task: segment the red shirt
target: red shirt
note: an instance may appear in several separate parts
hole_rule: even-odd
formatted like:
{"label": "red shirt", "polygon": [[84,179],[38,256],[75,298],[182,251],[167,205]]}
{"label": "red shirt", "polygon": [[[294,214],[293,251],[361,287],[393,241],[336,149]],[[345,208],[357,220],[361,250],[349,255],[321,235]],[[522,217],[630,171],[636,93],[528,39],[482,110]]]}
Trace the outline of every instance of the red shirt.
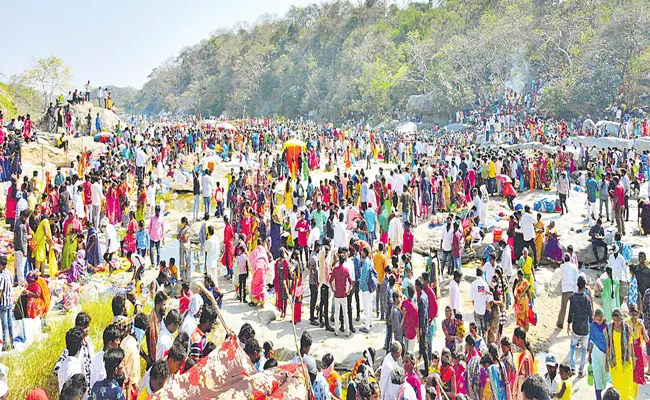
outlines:
{"label": "red shirt", "polygon": [[335,299],[336,298],[345,298],[347,294],[347,289],[348,285],[352,286],[352,282],[349,271],[346,267],[340,264],[332,270],[329,281],[333,289]]}
{"label": "red shirt", "polygon": [[623,186],[619,183],[615,186],[615,187],[613,191],[613,198],[614,204],[620,206],[624,206],[625,202],[625,190]]}
{"label": "red shirt", "polygon": [[433,289],[429,286],[424,290],[428,298],[429,310],[429,320],[433,320],[432,319],[437,317],[438,315],[438,303],[437,298]]}
{"label": "red shirt", "polygon": [[413,249],[414,239],[413,233],[410,231],[404,231],[403,235],[403,239],[402,248],[403,253],[412,253]]}
{"label": "red shirt", "polygon": [[91,204],[92,202],[91,187],[92,185],[90,181],[85,181],[83,184],[84,204],[87,205]]}
{"label": "red shirt", "polygon": [[405,312],[403,323],[403,331],[404,335],[407,339],[411,340],[416,338],[416,329],[419,325],[418,314],[418,310],[414,302],[410,299],[406,299],[402,301],[401,307]]}
{"label": "red shirt", "polygon": [[302,219],[296,222],[296,229],[298,232],[298,239],[297,241],[299,246],[305,247],[308,243],[308,238],[309,226],[308,222],[304,219]]}

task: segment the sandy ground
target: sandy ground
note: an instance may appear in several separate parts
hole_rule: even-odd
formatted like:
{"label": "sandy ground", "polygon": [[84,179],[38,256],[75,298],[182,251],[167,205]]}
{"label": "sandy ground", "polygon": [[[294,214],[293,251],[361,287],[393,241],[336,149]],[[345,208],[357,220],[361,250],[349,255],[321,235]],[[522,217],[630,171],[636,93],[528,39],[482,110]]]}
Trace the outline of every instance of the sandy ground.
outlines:
{"label": "sandy ground", "polygon": [[[366,347],[374,347],[382,357],[383,351],[385,324],[374,317],[370,334],[363,334],[358,331],[363,325],[364,316],[362,309],[361,322],[355,322],[357,333],[347,339],[344,335],[337,337],[321,328],[309,325],[309,298],[308,277],[302,279],[306,287],[302,308],[302,322],[296,324],[298,340],[303,331],[309,331],[315,341],[311,353],[319,360],[327,351],[334,355],[337,365],[343,369],[350,368]],[[570,339],[565,330],[556,330],[555,325],[560,305],[560,298],[558,294],[559,274],[547,265],[537,273],[537,280],[539,297],[534,301],[539,320],[538,325],[530,329],[529,336],[536,350],[540,373],[543,373],[545,352],[550,351],[557,355],[560,361],[568,361]],[[280,360],[289,360],[295,351],[295,344],[292,326],[288,319],[281,322],[274,306],[269,301],[263,310],[236,301],[232,283],[220,278],[218,285],[226,294],[222,311],[228,327],[237,331],[244,322],[250,322],[254,327],[261,341],[270,340],[274,343]],[[561,237],[560,242],[564,247],[571,243],[581,255],[587,256],[588,239],[585,202],[586,194],[572,192],[569,201],[569,213],[561,217],[557,214],[543,214],[544,222],[555,220]],[[162,252],[162,260],[178,255],[178,243],[173,239],[181,216],[192,216],[192,195],[175,196],[167,207],[168,213],[165,218],[167,241]],[[439,247],[440,235],[438,230],[429,228],[427,221],[420,221],[416,229],[416,248]],[[476,262],[464,266],[465,278],[461,284],[461,292],[463,296],[463,308],[466,324],[473,320],[472,305],[469,299],[469,289]],[[649,248],[650,239],[632,235],[636,228],[636,207],[631,200],[630,219],[626,229],[629,235],[625,238],[635,249],[635,255],[642,248]],[[594,389],[588,386],[586,377],[581,379],[574,377],[574,398],[592,398]],[[545,197],[554,198],[555,192],[534,192],[519,195],[514,203],[532,204],[535,199]],[[233,162],[217,164],[213,177],[214,182],[220,181],[223,187],[226,182],[225,174],[239,163]],[[449,279],[442,279],[441,284],[440,315],[449,301],[447,293]],[[71,139],[71,152],[64,157],[74,157],[87,139]],[[496,214],[505,207],[501,199],[491,199],[489,204],[490,214]],[[419,276],[424,270],[424,258],[417,254],[414,258],[415,276]],[[444,346],[444,339],[440,327],[432,345],[434,349],[440,351]],[[25,161],[25,171],[41,170],[42,166],[35,160],[40,157],[32,156],[31,162]],[[334,177],[334,172],[312,171],[312,177],[316,180]],[[514,317],[511,312],[504,334],[511,335],[514,330]],[[390,170],[394,165],[373,164],[369,174],[372,179],[380,166]],[[193,280],[201,280],[203,265],[195,265]],[[220,237],[223,233],[223,222],[214,218],[209,221],[216,226]],[[144,279],[145,285],[155,278],[157,271],[147,270]],[[650,386],[642,387],[639,398],[650,398]],[[588,280],[592,285],[599,273],[587,270]],[[130,279],[130,274],[119,274],[116,280]],[[365,162],[356,164],[357,169],[365,167]],[[483,246],[491,241],[491,233],[485,240]],[[44,167],[53,171],[53,163]],[[640,193],[648,193],[645,184]],[[192,225],[195,232],[198,228],[199,222]],[[480,254],[480,245],[475,247]],[[596,299],[597,307],[601,299]]]}

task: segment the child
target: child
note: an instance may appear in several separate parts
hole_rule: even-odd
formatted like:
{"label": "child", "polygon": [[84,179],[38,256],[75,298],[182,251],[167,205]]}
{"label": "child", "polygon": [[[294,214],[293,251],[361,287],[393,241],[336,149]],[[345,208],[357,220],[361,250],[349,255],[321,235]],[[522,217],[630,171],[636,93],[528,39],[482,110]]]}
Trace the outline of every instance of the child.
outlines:
{"label": "child", "polygon": [[463,315],[461,313],[457,313],[455,316],[457,325],[456,328],[456,348],[461,348],[462,346],[462,342],[464,339],[466,335],[466,330],[463,319]]}
{"label": "child", "polygon": [[149,243],[149,236],[148,232],[144,228],[144,221],[142,220],[138,222],[138,230],[136,233],[137,250],[136,251],[140,256],[145,257],[147,252],[147,247]]}
{"label": "child", "polygon": [[184,282],[183,282],[181,286],[181,296],[179,302],[179,313],[184,314],[187,310],[189,306],[190,301],[193,295],[193,293],[190,289],[188,283]]}
{"label": "child", "polygon": [[566,363],[562,363],[559,367],[559,374],[562,381],[559,392],[551,396],[563,400],[568,400],[572,399],[572,383],[570,379],[571,374],[570,370],[570,366]]}
{"label": "child", "polygon": [[237,298],[242,303],[246,302],[246,283],[248,275],[248,255],[245,249],[244,244],[240,244],[236,251],[236,261],[238,268],[238,291]]}
{"label": "child", "polygon": [[[169,261],[169,266],[166,272],[169,277],[169,284],[171,287],[171,297],[176,297],[176,284],[180,279],[178,267],[176,265],[176,260],[172,257]],[[161,261],[161,268],[162,270],[163,261]]]}
{"label": "child", "polygon": [[433,374],[432,373],[440,374],[440,360],[439,355],[437,351],[433,351],[432,354],[432,361],[429,374]]}
{"label": "child", "polygon": [[[467,394],[466,375],[466,363],[464,359],[464,356],[460,350],[453,352],[451,352],[452,366],[455,372],[456,382],[456,394]],[[444,354],[444,348],[443,350],[443,356]]]}
{"label": "child", "polygon": [[[204,285],[210,292],[216,301],[218,308],[222,308],[222,303],[223,295],[217,287],[215,283],[209,275],[204,275]],[[202,293],[203,300],[205,305],[210,302],[208,298]]]}

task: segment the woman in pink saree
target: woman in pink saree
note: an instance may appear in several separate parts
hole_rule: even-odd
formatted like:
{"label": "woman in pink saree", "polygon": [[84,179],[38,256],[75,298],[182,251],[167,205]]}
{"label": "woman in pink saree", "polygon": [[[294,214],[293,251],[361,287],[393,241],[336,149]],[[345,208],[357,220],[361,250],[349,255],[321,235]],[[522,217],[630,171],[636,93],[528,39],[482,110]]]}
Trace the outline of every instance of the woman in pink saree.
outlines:
{"label": "woman in pink saree", "polygon": [[251,306],[258,305],[263,307],[266,300],[267,293],[266,290],[266,275],[269,268],[269,261],[270,255],[262,240],[258,238],[257,243],[257,247],[249,254],[249,264],[251,269],[252,277],[250,292],[249,296],[251,300],[250,304]]}

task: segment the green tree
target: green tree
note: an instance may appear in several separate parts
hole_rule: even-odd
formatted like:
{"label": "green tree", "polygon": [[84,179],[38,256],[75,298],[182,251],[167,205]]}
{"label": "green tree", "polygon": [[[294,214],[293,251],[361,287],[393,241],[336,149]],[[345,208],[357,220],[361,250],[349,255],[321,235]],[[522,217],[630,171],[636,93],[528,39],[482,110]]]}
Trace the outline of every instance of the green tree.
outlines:
{"label": "green tree", "polygon": [[55,93],[61,93],[70,87],[73,78],[71,68],[55,55],[47,58],[42,58],[35,61],[33,67],[25,71],[21,75],[21,81],[26,85],[40,92],[43,98],[43,103],[48,104],[51,102]]}

